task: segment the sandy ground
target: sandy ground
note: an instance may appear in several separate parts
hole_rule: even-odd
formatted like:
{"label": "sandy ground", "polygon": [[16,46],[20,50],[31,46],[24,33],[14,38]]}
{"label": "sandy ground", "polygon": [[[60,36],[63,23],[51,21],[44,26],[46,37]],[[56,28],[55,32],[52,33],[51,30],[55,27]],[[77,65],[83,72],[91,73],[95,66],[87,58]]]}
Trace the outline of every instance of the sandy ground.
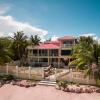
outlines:
{"label": "sandy ground", "polygon": [[83,93],[84,94],[78,94],[65,92],[58,90],[57,91],[54,87],[48,86],[39,86],[28,88],[21,87],[9,85],[4,85],[4,86],[0,88],[0,100],[100,100],[100,94],[98,93],[87,94]]}

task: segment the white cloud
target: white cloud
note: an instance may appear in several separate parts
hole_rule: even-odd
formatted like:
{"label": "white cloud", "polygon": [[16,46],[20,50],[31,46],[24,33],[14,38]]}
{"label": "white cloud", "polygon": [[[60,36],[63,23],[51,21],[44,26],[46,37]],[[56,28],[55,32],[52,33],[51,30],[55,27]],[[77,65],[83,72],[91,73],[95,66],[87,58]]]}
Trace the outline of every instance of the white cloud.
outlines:
{"label": "white cloud", "polygon": [[83,36],[88,37],[88,36],[93,37],[94,40],[98,40],[98,38],[95,33],[86,33],[79,36]]}
{"label": "white cloud", "polygon": [[55,35],[54,34],[51,38],[51,41],[55,41],[60,37],[58,37]]}
{"label": "white cloud", "polygon": [[5,4],[1,5],[0,6],[0,15],[2,15],[6,13],[10,10],[10,6],[9,6]]}
{"label": "white cloud", "polygon": [[17,21],[11,16],[0,16],[0,36],[12,36],[14,32],[20,31],[24,31],[25,34],[28,35],[28,36],[37,34],[38,35],[42,38],[47,34],[48,34],[48,31],[38,28],[33,26],[28,23],[25,23]]}
{"label": "white cloud", "polygon": [[94,37],[96,35],[93,33],[86,33],[79,36],[83,36],[88,37],[89,36]]}
{"label": "white cloud", "polygon": [[93,39],[98,41],[99,44],[100,42],[100,38],[98,36],[97,37],[95,33],[86,33],[88,34],[83,34],[79,36],[85,36],[86,37],[90,36],[94,38]]}

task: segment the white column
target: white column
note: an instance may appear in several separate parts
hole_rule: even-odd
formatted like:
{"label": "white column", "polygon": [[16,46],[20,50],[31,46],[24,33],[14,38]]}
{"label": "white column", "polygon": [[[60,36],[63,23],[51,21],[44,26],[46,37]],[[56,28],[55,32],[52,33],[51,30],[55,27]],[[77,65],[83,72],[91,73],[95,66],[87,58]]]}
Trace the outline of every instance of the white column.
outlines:
{"label": "white column", "polygon": [[75,38],[74,40],[74,47],[75,45]]}
{"label": "white column", "polygon": [[69,64],[70,62],[70,58],[68,58],[68,65],[69,71],[70,73],[70,68]]}
{"label": "white column", "polygon": [[39,49],[37,50],[38,56],[38,63],[39,61],[39,55],[40,57],[39,53]]}
{"label": "white column", "polygon": [[47,51],[48,55],[48,66],[50,63],[49,58],[50,60],[49,54],[50,50],[49,52],[49,48]]}
{"label": "white column", "polygon": [[56,59],[58,60],[58,69],[60,66],[60,58]]}

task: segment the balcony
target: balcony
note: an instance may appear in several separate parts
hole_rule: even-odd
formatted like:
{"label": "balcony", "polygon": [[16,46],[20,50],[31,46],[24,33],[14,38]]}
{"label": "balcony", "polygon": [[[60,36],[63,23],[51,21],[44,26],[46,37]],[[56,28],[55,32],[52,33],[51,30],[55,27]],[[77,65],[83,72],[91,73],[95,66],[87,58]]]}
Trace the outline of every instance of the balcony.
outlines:
{"label": "balcony", "polygon": [[52,57],[57,56],[59,55],[59,52],[56,48],[55,50],[53,49],[49,51],[49,56],[54,56]]}
{"label": "balcony", "polygon": [[62,43],[61,48],[72,48],[73,45],[74,47],[74,44],[63,44]]}
{"label": "balcony", "polygon": [[54,49],[50,50],[33,50],[33,54],[31,55],[36,56],[44,57],[43,56],[45,57],[48,56],[52,56],[52,57],[60,55],[59,54],[59,53],[57,49]]}

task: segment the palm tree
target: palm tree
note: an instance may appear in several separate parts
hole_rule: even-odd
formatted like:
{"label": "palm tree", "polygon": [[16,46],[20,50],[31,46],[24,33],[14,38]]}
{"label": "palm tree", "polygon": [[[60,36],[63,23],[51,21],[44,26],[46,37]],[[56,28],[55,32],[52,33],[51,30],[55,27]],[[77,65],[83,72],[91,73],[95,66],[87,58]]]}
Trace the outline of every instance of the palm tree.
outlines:
{"label": "palm tree", "polygon": [[30,40],[32,45],[34,46],[39,45],[41,39],[40,38],[38,35],[32,36],[34,35],[31,35]]}
{"label": "palm tree", "polygon": [[[95,80],[96,79],[99,78],[100,80],[100,73],[99,69],[100,71],[99,59],[98,59],[100,56],[100,45],[96,42],[98,41],[94,41],[91,37],[80,37],[79,41],[79,45],[78,43],[73,49],[73,52],[72,57],[73,57],[76,59],[74,60],[68,64],[70,65],[74,65],[72,64],[76,65],[76,68],[79,69],[83,70],[84,69],[86,73],[86,75],[94,75]],[[94,63],[96,68],[93,68],[93,67]]]}
{"label": "palm tree", "polygon": [[15,59],[13,60],[19,60],[20,62],[20,67],[21,65],[21,60],[26,53],[26,48],[28,44],[27,41],[27,36],[22,32],[24,31],[19,31],[15,33],[14,32],[14,37],[12,37],[13,41],[12,47],[15,57],[14,55]]}
{"label": "palm tree", "polygon": [[76,64],[78,69],[84,69],[84,66],[88,63],[89,65],[90,60],[87,60],[91,58],[90,54],[91,56],[92,44],[92,40],[89,36],[88,39],[84,37],[80,37],[79,42],[77,45],[76,44],[74,48],[73,46],[73,53],[72,57],[73,57],[76,59],[69,63],[70,65],[75,64]]}
{"label": "palm tree", "polygon": [[0,64],[4,64],[9,62],[12,60],[11,56],[12,58],[12,54],[10,50],[10,45],[11,41],[7,38],[0,38]]}
{"label": "palm tree", "polygon": [[98,78],[100,81],[100,65],[99,61],[100,53],[100,45],[98,43],[94,43],[96,44],[93,44],[93,59],[94,63],[92,65],[92,71],[93,75],[97,82]]}

